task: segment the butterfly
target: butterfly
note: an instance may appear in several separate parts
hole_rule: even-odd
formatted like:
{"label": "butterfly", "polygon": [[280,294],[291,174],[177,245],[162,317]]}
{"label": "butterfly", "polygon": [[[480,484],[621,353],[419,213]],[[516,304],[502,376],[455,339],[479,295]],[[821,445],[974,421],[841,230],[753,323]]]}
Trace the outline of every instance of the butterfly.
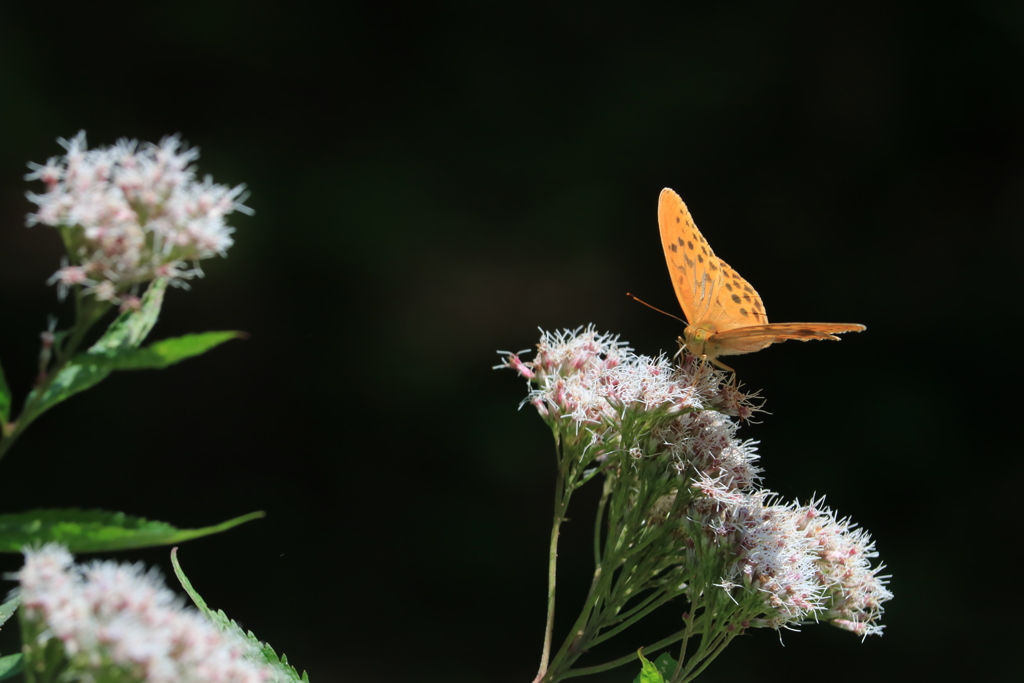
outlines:
{"label": "butterfly", "polygon": [[743,354],[758,351],[772,344],[792,339],[804,341],[815,339],[839,340],[837,333],[866,330],[865,325],[848,323],[769,323],[761,298],[750,284],[726,263],[715,255],[707,241],[697,228],[685,204],[676,192],[666,187],[660,194],[658,215],[663,248],[675,291],[688,324],[680,341],[692,355],[705,358],[723,369],[733,370],[718,360],[719,356]]}

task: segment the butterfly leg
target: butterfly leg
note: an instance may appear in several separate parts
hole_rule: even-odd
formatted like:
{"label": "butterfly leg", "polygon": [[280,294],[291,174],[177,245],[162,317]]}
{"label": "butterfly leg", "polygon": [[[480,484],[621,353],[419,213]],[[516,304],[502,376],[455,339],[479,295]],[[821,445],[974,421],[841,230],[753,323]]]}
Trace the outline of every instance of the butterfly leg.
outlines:
{"label": "butterfly leg", "polygon": [[716,366],[727,371],[732,373],[734,379],[735,379],[736,371],[732,367],[728,366],[720,361],[716,358],[709,358],[704,354],[701,359],[707,361],[709,360]]}
{"label": "butterfly leg", "polygon": [[735,369],[723,363],[716,358],[710,357],[706,354],[703,354],[698,357],[694,357],[695,359],[699,358],[702,363],[708,364],[730,373],[729,385],[736,386],[737,376]]}

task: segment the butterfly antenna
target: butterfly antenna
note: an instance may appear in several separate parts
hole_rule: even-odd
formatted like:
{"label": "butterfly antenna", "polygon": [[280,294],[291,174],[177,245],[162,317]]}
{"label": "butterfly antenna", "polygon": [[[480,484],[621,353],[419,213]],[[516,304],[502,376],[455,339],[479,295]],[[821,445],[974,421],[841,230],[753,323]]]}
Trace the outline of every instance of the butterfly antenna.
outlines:
{"label": "butterfly antenna", "polygon": [[686,321],[674,315],[657,308],[652,305],[645,302],[634,295],[628,292],[625,294],[630,298],[639,303],[667,316],[671,317],[681,322],[685,325],[687,325]]}

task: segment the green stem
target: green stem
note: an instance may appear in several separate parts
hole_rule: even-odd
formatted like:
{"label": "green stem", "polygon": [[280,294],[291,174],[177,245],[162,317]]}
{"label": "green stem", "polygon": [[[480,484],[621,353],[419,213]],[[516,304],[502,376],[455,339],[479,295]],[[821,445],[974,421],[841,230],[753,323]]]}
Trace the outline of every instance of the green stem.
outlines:
{"label": "green stem", "polygon": [[593,542],[594,558],[595,568],[600,566],[601,550],[601,533],[606,506],[611,492],[612,476],[606,476],[603,488],[602,495],[597,507],[597,513],[595,518]]}
{"label": "green stem", "polygon": [[[545,683],[554,683],[563,677],[563,670],[567,671],[572,664],[588,647],[590,634],[601,628],[600,619],[591,621],[592,615],[597,612],[607,590],[607,582],[614,572],[614,564],[609,563],[606,558],[605,562],[598,566],[595,570],[590,589],[580,614],[552,661],[552,665],[545,679]],[[605,569],[606,565],[611,566],[610,570]]]}
{"label": "green stem", "polygon": [[694,663],[700,663],[695,669],[691,667],[691,670],[685,678],[673,679],[672,683],[686,683],[693,680],[698,676],[721,654],[731,641],[739,633],[735,633],[724,634],[713,641],[713,646],[708,654],[704,655],[702,660],[694,659]]}
{"label": "green stem", "polygon": [[[557,567],[557,554],[560,525],[564,521],[566,512],[571,494],[571,489],[565,486],[567,470],[564,456],[559,461],[559,468],[556,481],[553,520],[549,547],[548,570],[548,598],[546,622],[541,661],[535,682],[543,680],[548,671],[553,634],[555,607]],[[561,450],[560,442],[556,447]]]}
{"label": "green stem", "polygon": [[588,644],[592,647],[621,633],[634,625],[649,614],[668,603],[673,598],[664,591],[660,591],[647,596],[642,602],[619,617],[621,621],[618,625],[592,638]]}
{"label": "green stem", "polygon": [[689,610],[685,613],[684,618],[685,628],[681,631],[682,635],[676,669],[673,673],[673,676],[677,676],[686,662],[686,652],[690,639],[696,631],[694,627],[696,605],[691,600]]}
{"label": "green stem", "polygon": [[[671,683],[678,683],[693,680],[713,659],[717,657],[735,634],[723,632],[722,628],[716,617],[721,611],[711,606],[703,606],[699,620],[703,622],[700,628],[692,629],[692,624],[695,619],[696,609],[691,612],[687,625],[690,632],[683,642],[678,665],[671,679]],[[699,632],[701,636],[696,651],[687,659],[685,649],[689,638],[694,632]]]}
{"label": "green stem", "polygon": [[[565,679],[598,673],[605,671],[637,661],[637,656],[635,652],[630,654],[601,664],[576,669],[572,669],[564,673],[561,678]],[[686,628],[652,644],[644,647],[645,652],[653,652],[670,645],[684,637]]]}
{"label": "green stem", "polygon": [[92,297],[86,299],[78,292],[75,299],[75,308],[76,322],[64,343],[56,350],[54,362],[41,381],[34,389],[19,415],[11,424],[14,428],[4,437],[0,434],[0,461],[4,456],[25,429],[41,414],[36,411],[36,407],[54,380],[69,361],[76,353],[87,333],[111,308],[111,303],[101,302]]}
{"label": "green stem", "polygon": [[[628,545],[623,536],[627,528],[609,528],[603,558],[595,569],[593,580],[584,605],[579,616],[559,650],[554,657],[546,682],[560,681],[570,670],[573,663],[592,645],[595,635],[608,625],[606,615],[616,613],[619,606],[605,604],[611,592],[611,584],[615,582],[617,572],[621,579],[623,563],[628,552]],[[617,507],[616,502],[617,495],[612,495],[612,508]],[[609,485],[611,490],[616,491],[616,482],[612,481]],[[609,519],[621,517],[613,511]],[[614,481],[615,477],[610,471],[607,478]]]}
{"label": "green stem", "polygon": [[[594,638],[611,623],[610,618],[618,614],[623,596],[616,597],[611,594],[621,588],[611,585],[628,576],[633,560],[630,539],[636,536],[635,531],[643,517],[643,513],[630,504],[630,497],[613,471],[607,471],[604,490],[610,495],[603,495],[601,505],[608,504],[606,537],[602,554],[599,558],[587,598],[579,616],[553,659],[545,683],[560,680],[578,658],[594,644]],[[595,533],[595,551],[599,545],[599,535]]]}

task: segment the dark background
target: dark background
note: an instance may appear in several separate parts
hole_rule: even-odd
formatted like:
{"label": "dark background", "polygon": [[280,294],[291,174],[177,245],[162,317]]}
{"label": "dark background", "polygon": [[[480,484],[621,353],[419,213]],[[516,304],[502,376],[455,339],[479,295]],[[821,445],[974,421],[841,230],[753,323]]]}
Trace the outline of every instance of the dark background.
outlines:
{"label": "dark background", "polygon": [[[195,528],[259,508],[269,516],[223,535],[183,544],[179,555],[197,590],[320,681],[525,682],[532,679],[540,649],[553,466],[551,436],[531,410],[516,411],[525,387],[512,373],[492,371],[498,349],[523,350],[536,342],[537,331],[587,324],[620,334],[642,353],[672,352],[682,325],[627,300],[625,291],[677,312],[656,229],[656,203],[662,186],[680,191],[715,250],[758,288],[774,321],[862,322],[869,330],[840,343],[785,344],[733,361],[743,383],[762,390],[771,413],[739,434],[760,441],[767,486],[789,498],[819,495],[873,533],[892,579],[886,635],[865,641],[827,626],[742,637],[703,679],[789,681],[796,671],[837,680],[1005,680],[1016,669],[1008,643],[1017,626],[1011,558],[1019,544],[1019,262],[1024,208],[1024,4],[976,0],[944,3],[634,3],[525,6],[511,3],[340,3],[302,7],[250,2],[109,3],[71,11],[49,3],[3,3],[0,13],[0,357],[18,397],[29,387],[47,313],[68,313],[44,281],[59,266],[60,242],[48,227],[24,228],[26,163],[61,153],[55,140],[85,129],[92,145],[178,133],[203,151],[198,168],[223,184],[247,183],[255,217],[235,216],[236,242],[227,259],[204,262],[207,278],[170,293],[154,338],[210,329],[246,329],[252,336],[167,371],[120,375],[58,407],[34,425],[0,466],[4,512],[43,506],[103,507]],[[580,498],[565,538],[558,634],[569,627],[587,582],[588,499]],[[624,639],[596,660],[625,653],[657,635],[655,630]],[[166,548],[117,555],[169,568]],[[0,644],[9,653],[17,629],[8,627]],[[633,667],[600,680],[631,681]],[[660,628],[676,628],[677,614],[666,614]]]}

